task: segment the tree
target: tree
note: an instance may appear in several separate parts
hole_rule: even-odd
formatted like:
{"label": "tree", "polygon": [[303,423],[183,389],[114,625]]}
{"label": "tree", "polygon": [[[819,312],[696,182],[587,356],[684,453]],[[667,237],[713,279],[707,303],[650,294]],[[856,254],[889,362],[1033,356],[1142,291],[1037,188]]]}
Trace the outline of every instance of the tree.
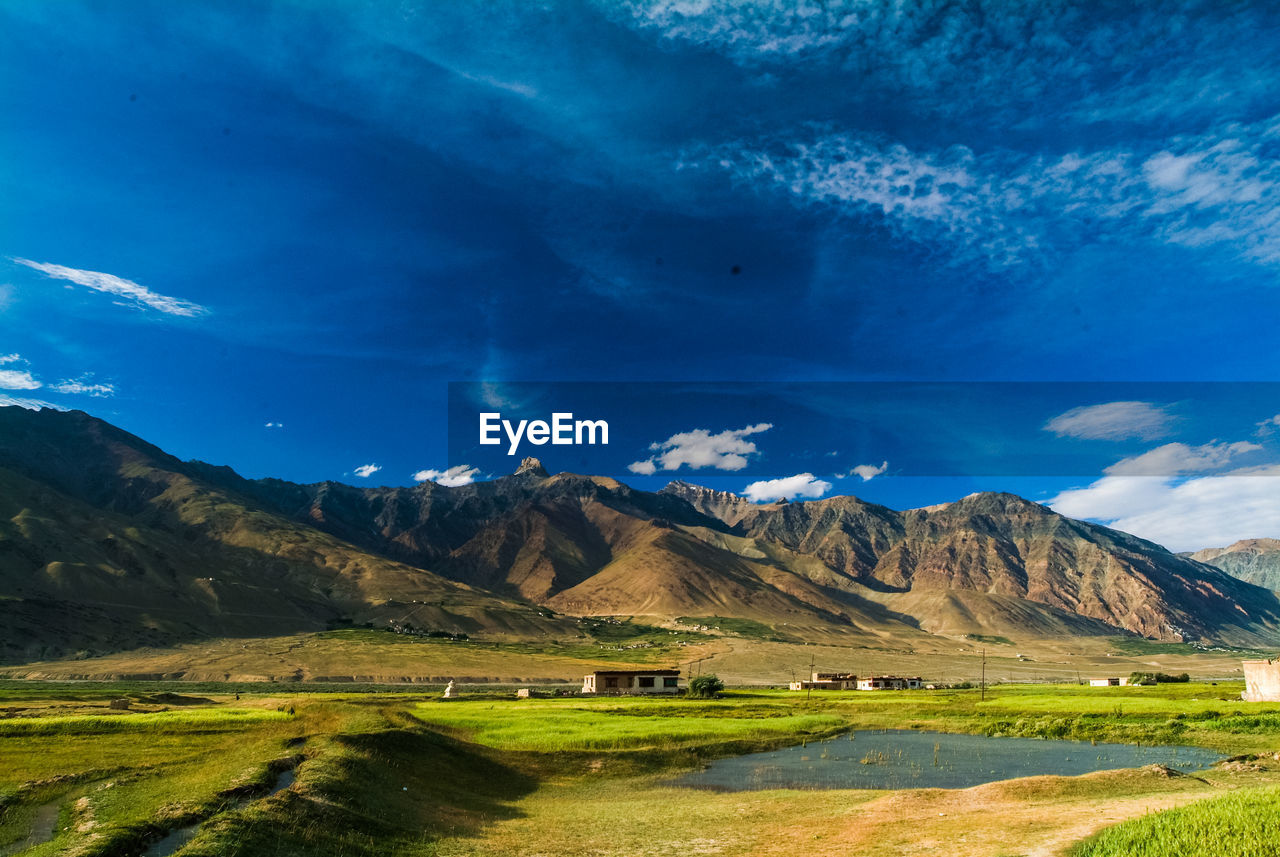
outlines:
{"label": "tree", "polygon": [[706,674],[695,677],[689,682],[687,696],[691,698],[709,699],[717,697],[725,688],[724,683],[715,674]]}

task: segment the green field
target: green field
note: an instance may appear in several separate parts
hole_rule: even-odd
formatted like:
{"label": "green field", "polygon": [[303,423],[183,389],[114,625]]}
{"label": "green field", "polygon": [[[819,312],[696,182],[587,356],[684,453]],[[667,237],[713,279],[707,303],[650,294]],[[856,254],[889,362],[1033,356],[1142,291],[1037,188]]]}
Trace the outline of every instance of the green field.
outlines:
{"label": "green field", "polygon": [[[1260,836],[1280,822],[1280,704],[1240,703],[1238,682],[1111,688],[1009,685],[981,690],[796,694],[775,690],[732,691],[720,700],[555,697],[517,700],[512,692],[465,686],[459,700],[443,701],[437,692],[352,692],[260,686],[257,693],[209,684],[183,697],[143,683],[111,685],[7,682],[0,686],[0,854],[132,856],[173,830],[201,822],[178,855],[222,855],[600,855],[771,854],[964,855],[1070,854],[1087,857],[1129,854],[1254,855]],[[668,780],[713,758],[808,741],[852,728],[916,728],[949,732],[1201,745],[1239,758],[1194,777],[1143,769],[1069,777],[1035,777],[961,789],[712,792],[674,788]],[[109,709],[107,703],[126,695],[134,702],[127,711]]]}

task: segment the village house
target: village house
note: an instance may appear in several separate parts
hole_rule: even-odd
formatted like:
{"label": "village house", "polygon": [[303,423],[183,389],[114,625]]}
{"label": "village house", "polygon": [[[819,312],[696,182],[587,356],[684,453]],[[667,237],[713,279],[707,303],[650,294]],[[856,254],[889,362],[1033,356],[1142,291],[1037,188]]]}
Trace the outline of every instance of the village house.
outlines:
{"label": "village house", "polygon": [[677,694],[683,691],[679,684],[680,671],[676,669],[655,669],[651,670],[598,670],[585,676],[581,694]]}
{"label": "village house", "polygon": [[919,689],[923,686],[922,677],[875,676],[857,680],[857,689],[869,691],[882,690],[894,690]]}
{"label": "village house", "polygon": [[789,685],[790,690],[797,691],[813,689],[834,690],[849,690],[856,689],[857,681],[857,676],[853,674],[813,672],[809,680],[800,680],[792,681]]}
{"label": "village house", "polygon": [[1110,678],[1090,679],[1089,684],[1093,687],[1124,686],[1128,686],[1129,682],[1128,678],[1118,678],[1112,677]]}

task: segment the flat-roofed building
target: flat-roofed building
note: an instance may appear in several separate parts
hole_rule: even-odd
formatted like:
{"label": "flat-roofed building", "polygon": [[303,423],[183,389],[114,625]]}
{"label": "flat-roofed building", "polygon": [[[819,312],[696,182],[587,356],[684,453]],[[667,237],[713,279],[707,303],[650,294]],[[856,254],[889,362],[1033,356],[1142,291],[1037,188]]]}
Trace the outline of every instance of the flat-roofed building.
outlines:
{"label": "flat-roofed building", "polygon": [[880,690],[896,690],[919,689],[923,686],[922,677],[874,676],[858,680],[856,689],[869,691]]}
{"label": "flat-roofed building", "polygon": [[679,684],[680,674],[679,669],[655,669],[651,670],[599,670],[585,676],[581,694],[677,694],[683,691]]}
{"label": "flat-roofed building", "polygon": [[796,691],[813,689],[832,690],[849,690],[856,689],[857,681],[857,676],[851,673],[813,672],[809,680],[800,680],[792,681],[789,685],[790,690]]}

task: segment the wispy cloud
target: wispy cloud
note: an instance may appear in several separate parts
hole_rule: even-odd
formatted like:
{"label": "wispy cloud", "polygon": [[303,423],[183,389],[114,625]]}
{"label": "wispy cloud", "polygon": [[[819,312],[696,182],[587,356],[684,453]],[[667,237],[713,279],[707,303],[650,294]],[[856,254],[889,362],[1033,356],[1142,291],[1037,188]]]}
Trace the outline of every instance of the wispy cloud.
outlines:
{"label": "wispy cloud", "polygon": [[748,456],[758,454],[755,442],[745,439],[749,436],[772,429],[772,424],[762,423],[740,429],[723,431],[713,434],[709,430],[699,429],[675,434],[666,440],[651,444],[649,449],[658,454],[627,466],[631,472],[649,476],[658,470],[673,471],[686,465],[693,469],[710,468],[728,471],[742,470],[748,463]]}
{"label": "wispy cloud", "polygon": [[799,497],[812,498],[819,498],[832,488],[832,483],[816,478],[812,473],[807,472],[788,477],[754,482],[746,486],[742,493],[747,498],[753,502],[759,503]]}
{"label": "wispy cloud", "polygon": [[1134,438],[1146,440],[1155,439],[1167,433],[1173,419],[1165,407],[1142,401],[1119,401],[1073,408],[1048,420],[1043,428],[1059,436],[1079,439],[1116,441]]}
{"label": "wispy cloud", "polygon": [[773,139],[734,142],[684,151],[678,167],[721,170],[740,184],[781,191],[803,206],[823,206],[852,217],[873,217],[905,239],[946,248],[952,259],[1003,268],[1034,262],[1078,245],[1102,221],[1111,233],[1131,241],[1213,249],[1253,263],[1280,266],[1280,118],[1260,122],[1231,125],[1201,135],[1172,138],[1145,150],[1117,148],[1050,156],[997,148],[980,154],[962,146],[922,151],[876,136],[818,128],[800,129]]}
{"label": "wispy cloud", "polygon": [[273,421],[266,422],[264,427],[270,429],[281,429],[284,427],[283,424],[284,423]]}
{"label": "wispy cloud", "polygon": [[1221,443],[1216,442],[1193,447],[1183,443],[1169,443],[1137,456],[1124,459],[1108,467],[1104,472],[1110,476],[1174,476],[1220,470],[1232,464],[1241,456],[1262,450],[1260,445],[1249,442]]}
{"label": "wispy cloud", "polygon": [[50,389],[57,392],[72,395],[86,395],[99,398],[115,396],[115,389],[114,384],[94,383],[91,377],[86,376],[79,379],[63,381],[51,386]]}
{"label": "wispy cloud", "polygon": [[54,264],[37,262],[21,258],[12,258],[14,262],[40,272],[51,278],[65,280],[101,292],[122,298],[139,308],[147,308],[175,316],[193,317],[205,314],[209,311],[204,307],[188,301],[159,294],[135,282],[110,274],[72,268]]}
{"label": "wispy cloud", "polygon": [[64,411],[68,408],[44,400],[21,397],[16,397],[3,394],[0,394],[0,407],[14,406],[24,408],[30,410],[39,410],[45,408],[50,408],[55,410]]}
{"label": "wispy cloud", "polygon": [[456,465],[444,470],[427,469],[416,472],[411,476],[415,482],[431,481],[437,484],[447,487],[457,487],[470,484],[475,481],[479,472],[478,468],[465,465]]}
{"label": "wispy cloud", "polygon": [[379,465],[371,463],[359,466],[352,471],[355,476],[359,478],[367,478],[383,468]]}

